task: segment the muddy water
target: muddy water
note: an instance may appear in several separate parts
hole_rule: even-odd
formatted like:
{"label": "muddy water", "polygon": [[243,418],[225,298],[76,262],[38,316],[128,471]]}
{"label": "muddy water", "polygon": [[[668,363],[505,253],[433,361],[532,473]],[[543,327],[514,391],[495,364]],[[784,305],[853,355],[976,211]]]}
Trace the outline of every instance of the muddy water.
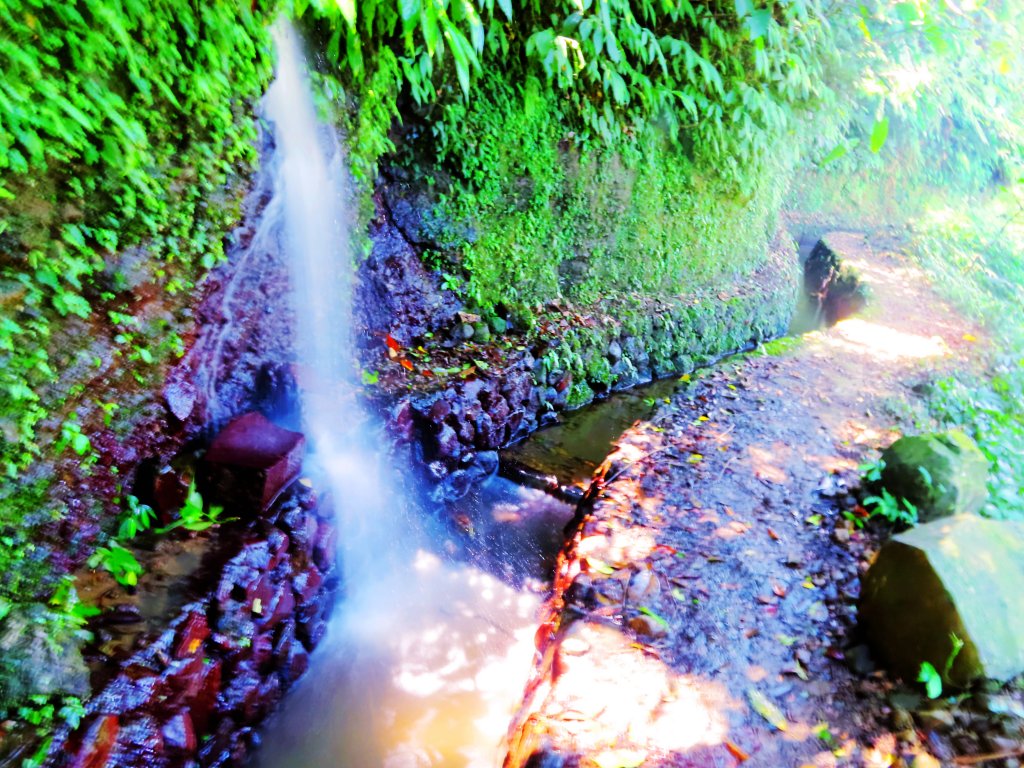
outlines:
{"label": "muddy water", "polygon": [[614,394],[608,399],[565,415],[561,423],[538,432],[525,441],[503,452],[504,459],[518,462],[536,471],[554,475],[562,485],[588,486],[595,470],[612,451],[617,440],[636,421],[649,418],[655,411],[658,404],[669,398],[682,384],[678,378],[669,378],[635,389]]}
{"label": "muddy water", "polygon": [[[546,583],[536,548],[537,533],[571,517],[572,508],[495,478],[476,491],[472,500],[451,513],[453,520],[472,513],[459,537],[447,538],[437,530],[428,539],[441,542],[440,547],[421,546],[409,552],[409,561],[388,573],[365,574],[378,582],[373,590],[360,590],[348,600],[326,639],[313,657],[312,667],[262,733],[263,745],[254,765],[260,768],[359,768],[466,767],[493,768],[503,760],[504,737],[532,666],[537,615]],[[499,577],[514,574],[516,587]]]}

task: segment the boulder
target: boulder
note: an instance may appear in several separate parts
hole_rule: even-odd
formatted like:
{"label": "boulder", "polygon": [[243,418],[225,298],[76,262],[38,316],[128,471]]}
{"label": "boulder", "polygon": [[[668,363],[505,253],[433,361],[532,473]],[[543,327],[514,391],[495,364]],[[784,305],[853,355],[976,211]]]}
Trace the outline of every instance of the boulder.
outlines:
{"label": "boulder", "polygon": [[952,651],[951,632],[965,642],[946,676],[947,681],[962,687],[981,677],[1005,681],[1024,672],[1024,532],[1024,523],[992,520],[964,514],[930,522],[893,537],[882,549],[864,579],[860,610],[861,622],[877,657],[906,680],[915,679],[924,660],[943,672]]}
{"label": "boulder", "polygon": [[213,441],[204,459],[207,485],[213,492],[218,502],[233,511],[266,510],[278,496],[300,473],[305,443],[303,434],[280,428],[258,413],[252,412],[243,415],[232,421]]}
{"label": "boulder", "polygon": [[988,461],[972,439],[960,431],[953,430],[945,433],[927,434],[900,438],[882,453],[884,464],[880,483],[894,496],[905,498],[917,507],[919,522],[926,522],[953,514],[978,512],[987,499]]}

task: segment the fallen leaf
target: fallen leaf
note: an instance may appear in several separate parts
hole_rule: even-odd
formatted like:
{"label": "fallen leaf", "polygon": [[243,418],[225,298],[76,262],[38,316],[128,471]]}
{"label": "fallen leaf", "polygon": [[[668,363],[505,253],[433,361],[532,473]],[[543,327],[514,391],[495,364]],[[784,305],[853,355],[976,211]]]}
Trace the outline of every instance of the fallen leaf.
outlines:
{"label": "fallen leaf", "polygon": [[404,358],[399,361],[402,367],[410,371],[414,370],[413,364],[407,359]]}
{"label": "fallen leaf", "polygon": [[779,731],[784,732],[788,730],[789,725],[785,717],[779,708],[769,701],[766,696],[756,689],[751,688],[747,690],[747,697],[753,709],[767,722]]}
{"label": "fallen leaf", "polygon": [[773,583],[772,589],[775,595],[780,598],[784,598],[788,592],[785,587],[777,583]]}
{"label": "fallen leaf", "polygon": [[977,338],[973,335],[969,333],[964,333],[962,337],[964,341],[971,342],[976,342]]}
{"label": "fallen leaf", "polygon": [[726,740],[725,745],[730,754],[740,762],[744,762],[750,758],[749,754],[742,750],[740,747],[730,740]]}
{"label": "fallen leaf", "polygon": [[388,348],[396,352],[400,351],[402,348],[400,344],[388,333],[385,338],[385,341]]}
{"label": "fallen leaf", "polygon": [[780,540],[778,535],[771,527],[767,527],[767,532],[770,538],[775,541]]}

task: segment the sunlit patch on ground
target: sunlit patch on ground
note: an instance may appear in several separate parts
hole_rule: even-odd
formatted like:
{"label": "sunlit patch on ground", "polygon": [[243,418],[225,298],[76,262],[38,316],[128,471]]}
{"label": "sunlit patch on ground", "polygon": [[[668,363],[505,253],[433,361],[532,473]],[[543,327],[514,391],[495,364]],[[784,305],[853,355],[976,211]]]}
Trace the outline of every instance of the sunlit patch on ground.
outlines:
{"label": "sunlit patch on ground", "polygon": [[909,360],[937,359],[950,355],[950,349],[942,337],[936,335],[928,336],[904,332],[882,324],[870,322],[859,318],[849,318],[838,323],[827,333],[821,335],[823,342],[837,351],[863,355],[884,362],[895,362]]}
{"label": "sunlit patch on ground", "polygon": [[[542,715],[559,717],[562,723],[572,722],[569,748],[591,755],[600,765],[603,754],[609,760],[629,758],[629,765],[640,765],[649,756],[690,750],[699,746],[712,746],[724,743],[728,734],[728,712],[740,706],[720,684],[676,673],[655,656],[644,650],[617,629],[594,623],[581,621],[573,624],[558,643],[554,663],[558,672],[553,678],[547,699],[550,705]],[[537,721],[527,727],[540,727]]]}

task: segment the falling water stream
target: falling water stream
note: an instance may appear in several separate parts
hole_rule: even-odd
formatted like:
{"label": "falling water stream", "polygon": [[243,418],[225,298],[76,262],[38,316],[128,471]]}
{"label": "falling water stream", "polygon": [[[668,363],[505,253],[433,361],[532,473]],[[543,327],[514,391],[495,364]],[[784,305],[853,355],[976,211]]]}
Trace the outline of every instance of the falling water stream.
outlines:
{"label": "falling water stream", "polygon": [[[264,101],[264,115],[271,124],[277,148],[273,162],[274,201],[264,213],[279,220],[263,223],[277,229],[291,268],[305,428],[312,444],[311,471],[330,488],[338,514],[344,594],[324,641],[313,657],[311,670],[289,695],[279,713],[266,726],[254,763],[262,768],[413,766],[494,766],[500,763],[503,736],[530,669],[539,589],[513,588],[480,566],[454,560],[452,541],[397,490],[400,482],[384,460],[355,398],[348,363],[354,356],[350,329],[352,264],[348,244],[341,143],[317,121],[298,38],[292,28],[279,24],[274,33],[279,55],[277,76]],[[536,492],[504,488],[495,503],[506,514],[527,514],[531,505],[545,506]]]}

